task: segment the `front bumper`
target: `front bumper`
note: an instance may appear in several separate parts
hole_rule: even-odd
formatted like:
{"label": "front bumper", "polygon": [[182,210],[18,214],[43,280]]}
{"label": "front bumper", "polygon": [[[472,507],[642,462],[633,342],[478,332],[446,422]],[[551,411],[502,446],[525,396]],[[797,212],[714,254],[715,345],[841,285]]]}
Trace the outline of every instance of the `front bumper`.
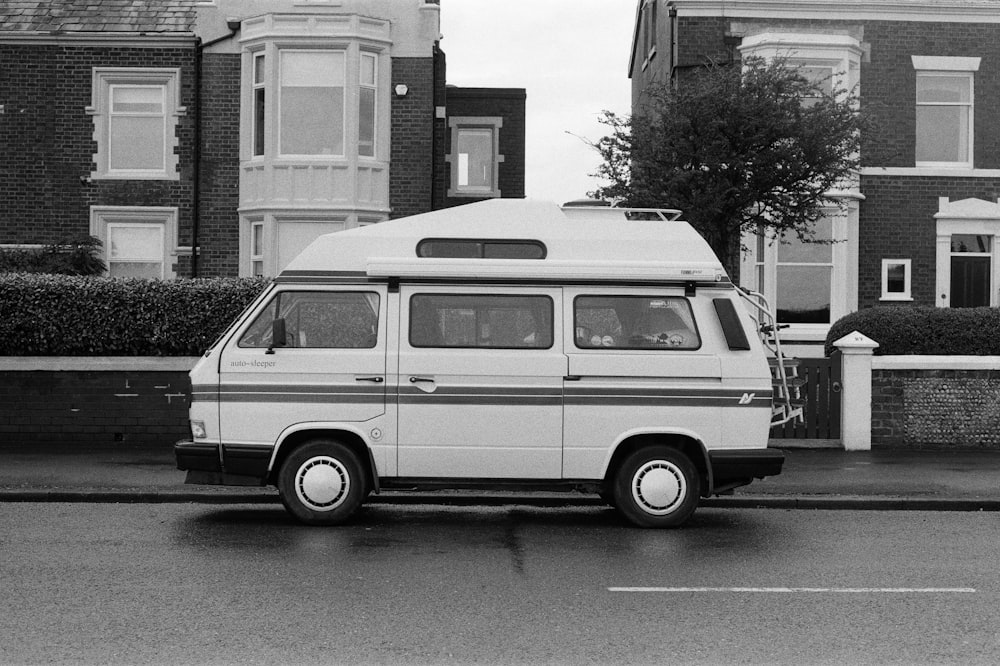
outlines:
{"label": "front bumper", "polygon": [[228,464],[224,466],[220,454],[219,445],[185,440],[175,442],[174,451],[177,468],[187,472],[185,484],[240,486],[266,486],[266,467],[267,459],[261,450],[252,450],[249,461],[245,458],[235,455],[233,451],[227,451]]}

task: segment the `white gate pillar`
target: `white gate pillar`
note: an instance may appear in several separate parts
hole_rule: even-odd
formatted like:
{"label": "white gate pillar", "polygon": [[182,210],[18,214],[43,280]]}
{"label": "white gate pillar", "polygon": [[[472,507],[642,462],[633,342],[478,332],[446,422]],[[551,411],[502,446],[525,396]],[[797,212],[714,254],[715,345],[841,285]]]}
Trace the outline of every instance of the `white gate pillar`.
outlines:
{"label": "white gate pillar", "polygon": [[871,432],[872,410],[872,358],[874,350],[880,345],[858,331],[854,331],[833,343],[842,353],[842,383],[841,432],[844,450],[870,450],[872,441]]}

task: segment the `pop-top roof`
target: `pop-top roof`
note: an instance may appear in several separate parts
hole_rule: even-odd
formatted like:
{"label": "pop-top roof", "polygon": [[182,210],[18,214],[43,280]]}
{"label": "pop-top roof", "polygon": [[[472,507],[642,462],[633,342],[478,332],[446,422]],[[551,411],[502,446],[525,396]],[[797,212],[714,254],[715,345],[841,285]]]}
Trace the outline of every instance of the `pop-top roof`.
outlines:
{"label": "pop-top roof", "polygon": [[[728,281],[724,269],[705,240],[687,222],[667,219],[628,219],[625,209],[607,208],[561,207],[553,203],[516,199],[494,199],[320,236],[286,267],[280,277],[287,278],[326,274],[361,273],[380,278],[458,277],[506,279],[556,279]],[[418,244],[428,239],[533,240],[544,244],[545,256],[540,259],[431,258],[418,256]]]}

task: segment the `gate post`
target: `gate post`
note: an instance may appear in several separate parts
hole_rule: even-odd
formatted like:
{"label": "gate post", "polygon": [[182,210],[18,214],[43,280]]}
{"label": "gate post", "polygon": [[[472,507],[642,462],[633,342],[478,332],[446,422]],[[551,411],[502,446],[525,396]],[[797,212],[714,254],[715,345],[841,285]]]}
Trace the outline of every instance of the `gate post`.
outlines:
{"label": "gate post", "polygon": [[872,358],[874,350],[880,345],[857,330],[832,343],[842,352],[842,387],[841,434],[845,450],[871,450]]}

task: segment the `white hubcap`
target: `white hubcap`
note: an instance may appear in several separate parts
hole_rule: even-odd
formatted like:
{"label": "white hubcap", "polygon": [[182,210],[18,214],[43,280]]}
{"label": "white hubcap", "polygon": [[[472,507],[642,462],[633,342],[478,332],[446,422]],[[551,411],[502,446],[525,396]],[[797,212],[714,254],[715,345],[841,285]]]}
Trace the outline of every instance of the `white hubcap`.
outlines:
{"label": "white hubcap", "polygon": [[632,487],[633,498],[638,506],[645,512],[656,515],[665,515],[675,510],[683,500],[687,493],[686,481],[680,470],[673,464],[667,461],[658,460],[647,462],[638,469],[633,478]]}
{"label": "white hubcap", "polygon": [[314,511],[330,511],[344,502],[350,489],[350,478],[346,469],[340,461],[328,456],[317,456],[306,461],[298,469],[295,479],[296,494],[301,502]]}

